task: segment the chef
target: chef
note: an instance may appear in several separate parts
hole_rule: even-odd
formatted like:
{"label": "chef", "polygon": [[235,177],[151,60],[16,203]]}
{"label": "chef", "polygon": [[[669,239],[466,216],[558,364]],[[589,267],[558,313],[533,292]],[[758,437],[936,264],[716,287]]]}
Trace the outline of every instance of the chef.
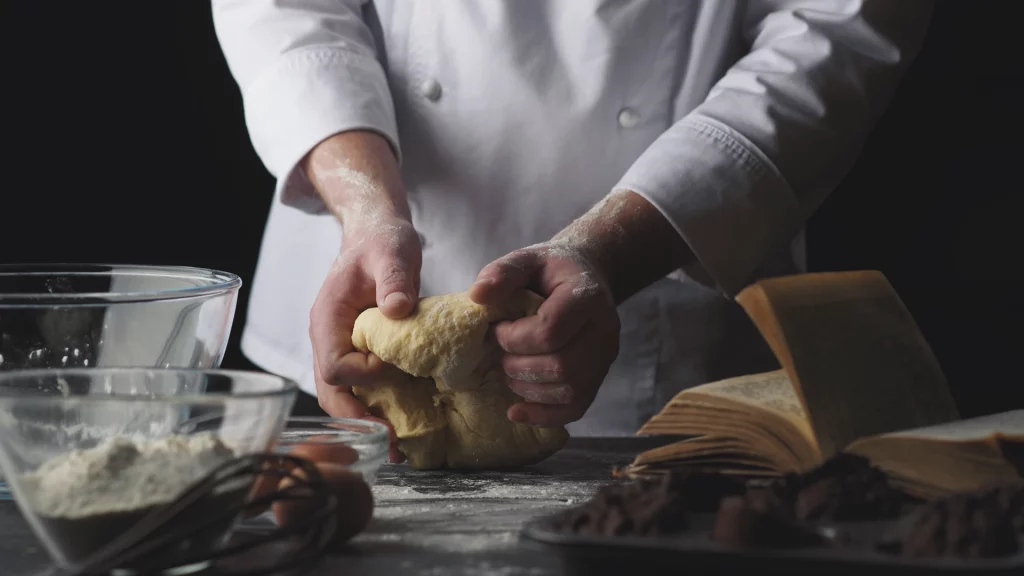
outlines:
{"label": "chef", "polygon": [[507,410],[510,420],[537,426],[567,425],[573,435],[631,435],[679,390],[708,381],[774,367],[772,355],[732,296],[757,278],[803,271],[805,222],[847,172],[923,41],[932,5],[923,0],[212,0],[216,33],[244,100],[245,118],[254,148],[277,183],[252,290],[241,349],[259,367],[297,380],[332,416],[367,417],[369,411],[348,390],[390,368],[352,348],[351,333],[356,315],[374,305],[394,319],[410,314],[420,296],[466,291],[479,303],[498,302],[519,287],[531,288],[547,298],[537,315],[495,327],[508,385],[525,400]]}

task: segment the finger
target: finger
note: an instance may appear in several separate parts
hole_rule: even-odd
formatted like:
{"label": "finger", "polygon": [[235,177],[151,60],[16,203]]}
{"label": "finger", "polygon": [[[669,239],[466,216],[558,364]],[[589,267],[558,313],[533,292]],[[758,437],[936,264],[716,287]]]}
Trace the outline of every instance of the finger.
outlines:
{"label": "finger", "polygon": [[511,379],[527,382],[538,383],[554,383],[570,381],[566,369],[566,358],[564,354],[527,355],[505,354],[502,359],[502,366],[506,375]]}
{"label": "finger", "polygon": [[386,426],[389,432],[389,460],[393,463],[400,463],[405,461],[405,455],[398,449],[398,438],[395,430],[392,424],[384,418],[376,415],[370,415],[359,418],[363,420],[378,422]]}
{"label": "finger", "polygon": [[507,417],[514,422],[534,427],[551,428],[562,426],[580,419],[583,414],[576,404],[564,405],[555,405],[532,403],[519,403],[509,407],[507,411]]}
{"label": "finger", "polygon": [[592,297],[582,297],[575,295],[572,284],[564,283],[558,285],[541,305],[536,314],[511,322],[503,322],[495,325],[495,336],[501,348],[510,354],[524,355],[549,354],[560,350],[579,332],[589,319],[588,310],[594,301]]}
{"label": "finger", "polygon": [[320,406],[330,417],[364,419],[373,417],[367,406],[352,394],[346,388],[331,386],[318,380],[317,385],[317,398]]}
{"label": "finger", "polygon": [[331,417],[354,418],[375,421],[385,425],[389,431],[389,458],[392,463],[402,463],[405,459],[404,454],[398,449],[396,432],[390,422],[373,414],[365,404],[349,392],[347,388],[333,386],[324,382],[320,375],[318,363],[314,359],[314,373],[319,406]]}
{"label": "finger", "polygon": [[376,356],[358,351],[353,348],[351,334],[360,310],[348,303],[353,302],[372,302],[373,284],[354,267],[332,271],[332,276],[327,279],[310,312],[310,339],[313,347],[314,371],[319,374],[318,379],[332,386],[354,386],[377,380],[388,366]]}
{"label": "finger", "polygon": [[[310,311],[309,334],[314,354],[314,367],[319,370],[321,379],[332,385],[340,385],[340,376],[336,374],[343,359],[355,351],[351,339],[352,330],[356,319],[360,312],[358,305],[372,304],[373,286],[372,281],[361,272],[358,266],[350,265],[342,265],[333,268],[326,279]],[[346,358],[344,365],[355,363],[354,369],[366,363],[365,354],[363,359],[355,358]]]}
{"label": "finger", "polygon": [[419,264],[418,260],[397,255],[379,256],[371,266],[376,287],[376,298],[377,306],[386,317],[396,319],[408,316],[413,310],[418,300],[418,284]]}
{"label": "finger", "polygon": [[320,405],[329,416],[340,418],[352,418],[378,422],[386,426],[389,431],[389,457],[391,462],[398,463],[405,461],[405,456],[398,448],[398,440],[392,425],[385,419],[372,415],[364,403],[346,390],[342,388],[325,385],[322,389],[318,385],[318,398]]}
{"label": "finger", "polygon": [[574,396],[573,388],[568,383],[552,383],[524,381],[510,378],[506,382],[510,389],[529,403],[556,405],[566,405],[572,403]]}
{"label": "finger", "polygon": [[400,463],[405,461],[405,455],[398,449],[398,440],[397,435],[393,426],[389,421],[381,417],[374,415],[361,417],[360,419],[378,422],[386,426],[389,431],[389,460],[393,463]]}
{"label": "finger", "polygon": [[391,423],[382,416],[379,407],[375,407],[371,409],[372,416],[365,418],[366,419],[383,423],[389,429],[389,461],[392,463],[400,463],[406,461],[406,456],[399,448],[398,443],[399,441],[395,429]]}
{"label": "finger", "polygon": [[528,286],[541,263],[539,256],[536,252],[525,250],[519,250],[511,253],[485,266],[478,275],[476,282],[469,288],[469,297],[478,304],[485,305],[499,305],[509,299],[515,290]]}
{"label": "finger", "polygon": [[323,378],[326,383],[332,386],[338,386],[346,388],[354,386],[365,386],[387,379],[389,373],[398,369],[373,354],[354,351],[338,359],[325,371]]}

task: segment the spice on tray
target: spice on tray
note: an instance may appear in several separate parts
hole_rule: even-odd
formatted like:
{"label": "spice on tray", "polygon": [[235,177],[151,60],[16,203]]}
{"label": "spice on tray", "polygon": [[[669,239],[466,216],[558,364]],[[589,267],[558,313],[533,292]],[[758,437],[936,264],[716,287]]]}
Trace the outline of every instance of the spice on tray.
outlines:
{"label": "spice on tray", "polygon": [[677,485],[679,478],[674,475],[667,475],[660,478],[625,484],[615,484],[603,487],[585,504],[563,513],[557,520],[558,529],[583,535],[610,536],[649,536],[676,532],[687,528],[686,510],[682,492]]}
{"label": "spice on tray", "polygon": [[[1020,552],[1020,538],[1024,536],[1024,484],[928,502],[917,500],[889,484],[885,475],[862,456],[840,453],[814,470],[773,480],[753,479],[743,481],[735,477],[705,472],[676,470],[653,479],[603,487],[588,503],[558,515],[554,529],[588,536],[658,536],[693,532],[703,521],[691,515],[696,512],[715,512],[710,540],[730,549],[784,549],[851,546],[909,558],[938,557],[980,558],[1012,555]],[[864,537],[842,532],[844,523],[879,522],[877,535]]]}
{"label": "spice on tray", "polygon": [[754,489],[741,496],[730,496],[723,500],[717,513],[711,535],[714,541],[731,548],[764,548],[777,549],[824,546],[828,542],[815,531],[798,523],[776,493],[767,489]]}
{"label": "spice on tray", "polygon": [[1019,485],[993,489],[979,493],[958,495],[928,503],[920,508],[915,514],[898,551],[902,556],[914,558],[933,557],[951,557],[974,558],[1007,556],[1019,552],[1018,536],[1024,513],[1024,487]]}
{"label": "spice on tray", "polygon": [[905,493],[889,485],[885,474],[874,466],[865,458],[850,454],[840,454],[830,459],[817,468],[804,474],[791,474],[774,483],[773,488],[798,520],[819,521],[855,521],[893,519],[899,516],[911,500]]}

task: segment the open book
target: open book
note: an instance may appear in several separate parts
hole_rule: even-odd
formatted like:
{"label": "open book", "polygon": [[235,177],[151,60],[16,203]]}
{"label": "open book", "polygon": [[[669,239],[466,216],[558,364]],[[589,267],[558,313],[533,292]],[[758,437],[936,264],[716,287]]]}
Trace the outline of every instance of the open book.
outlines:
{"label": "open book", "polygon": [[676,467],[698,468],[733,474],[770,476],[810,470],[842,450],[863,455],[888,474],[893,482],[915,495],[927,498],[1021,480],[1024,446],[1024,409],[961,421],[938,363],[904,305],[883,275],[873,271],[807,274],[764,280],[745,289],[737,297],[769,344],[783,368],[776,371],[727,379],[682,391],[639,430],[638,434],[680,435],[688,438],[641,453],[626,471],[632,477],[648,475]]}

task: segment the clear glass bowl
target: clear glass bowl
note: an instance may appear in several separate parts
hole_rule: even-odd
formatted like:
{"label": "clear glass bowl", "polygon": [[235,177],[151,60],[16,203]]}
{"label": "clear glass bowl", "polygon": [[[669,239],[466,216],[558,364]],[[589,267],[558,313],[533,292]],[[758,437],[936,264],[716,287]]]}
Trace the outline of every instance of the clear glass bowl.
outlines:
{"label": "clear glass bowl", "polygon": [[375,482],[379,469],[388,457],[389,431],[386,426],[378,422],[357,419],[324,417],[296,417],[288,418],[274,446],[274,451],[280,453],[290,453],[297,445],[306,445],[329,455],[333,447],[341,445],[352,449],[351,459],[342,455],[342,462],[348,468],[361,474],[366,482],[371,485]]}
{"label": "clear glass bowl", "polygon": [[[142,367],[216,368],[220,366],[230,333],[241,279],[230,273],[189,267],[82,264],[0,264],[0,371],[40,368],[125,366]],[[10,498],[0,474],[0,499]]]}
{"label": "clear glass bowl", "polygon": [[[23,515],[58,566],[72,570],[98,548],[130,530],[144,513],[171,502],[209,471],[232,456],[267,452],[280,434],[298,393],[296,383],[278,376],[257,372],[179,369],[116,368],[83,368],[79,369],[46,369],[0,372],[0,463]],[[217,526],[200,540],[212,545],[226,538],[232,523]],[[239,503],[245,499],[252,482],[230,493]],[[186,515],[177,525],[194,525],[198,517]],[[223,501],[213,496],[201,508],[207,510]],[[182,448],[183,441],[197,443],[188,450]],[[169,438],[178,444],[166,445]]]}

